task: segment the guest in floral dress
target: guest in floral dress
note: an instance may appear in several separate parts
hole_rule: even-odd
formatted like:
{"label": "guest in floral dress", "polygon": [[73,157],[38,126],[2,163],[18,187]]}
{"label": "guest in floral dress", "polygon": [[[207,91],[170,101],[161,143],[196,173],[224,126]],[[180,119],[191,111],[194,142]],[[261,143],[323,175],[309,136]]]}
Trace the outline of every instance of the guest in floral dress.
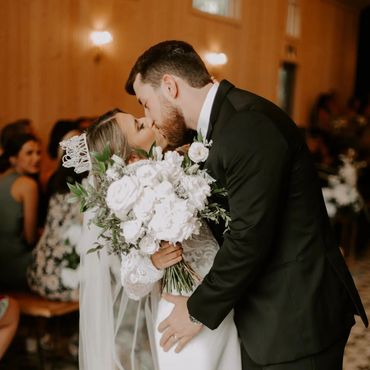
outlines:
{"label": "guest in floral dress", "polygon": [[[49,181],[48,187],[50,191],[50,197],[44,231],[40,239],[33,252],[33,260],[28,270],[28,283],[31,290],[46,298],[51,300],[70,301],[78,301],[78,294],[79,254],[76,248],[81,233],[82,223],[82,217],[78,203],[71,203],[68,201],[71,196],[68,188],[67,183],[81,182],[84,176],[74,173],[73,169],[69,169],[62,167],[60,161],[60,166],[52,176]],[[78,134],[81,132],[73,130],[65,135],[64,139]]]}

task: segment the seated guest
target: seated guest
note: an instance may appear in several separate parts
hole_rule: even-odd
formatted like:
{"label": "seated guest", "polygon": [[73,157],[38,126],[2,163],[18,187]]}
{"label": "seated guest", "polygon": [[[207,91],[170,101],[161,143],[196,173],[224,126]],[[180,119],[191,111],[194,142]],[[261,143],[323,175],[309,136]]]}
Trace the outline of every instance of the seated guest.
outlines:
{"label": "seated guest", "polygon": [[62,150],[59,145],[60,142],[65,135],[69,132],[73,130],[77,129],[77,123],[72,120],[66,120],[64,119],[56,121],[51,131],[49,136],[49,140],[47,148],[47,153],[50,160],[48,164],[48,170],[43,173],[42,176],[41,182],[44,188],[47,187],[47,184],[50,178],[59,166],[59,162],[61,158]]}
{"label": "seated guest", "polygon": [[2,359],[14,336],[15,335],[19,320],[19,309],[17,301],[9,297],[0,295],[0,360]]}
{"label": "seated guest", "polygon": [[5,144],[4,151],[0,157],[0,252],[0,287],[5,288],[16,289],[26,287],[26,270],[31,261],[31,248],[37,240],[37,219],[39,190],[37,181],[32,177],[38,174],[40,169],[40,145],[36,137],[30,134],[24,134],[10,138]]}
{"label": "seated guest", "polygon": [[22,134],[34,134],[34,130],[33,129],[31,120],[27,119],[20,119],[11,123],[7,124],[2,128],[0,136],[0,149],[2,153],[4,147],[5,146],[7,141],[13,137]]}
{"label": "seated guest", "polygon": [[[49,180],[48,188],[50,196],[45,227],[42,235],[36,247],[33,252],[33,259],[28,271],[28,279],[29,287],[38,294],[51,300],[72,301],[78,300],[78,276],[77,267],[79,263],[79,257],[75,247],[77,245],[81,230],[82,224],[82,217],[80,211],[79,204],[67,202],[70,194],[67,183],[81,182],[83,177],[87,174],[76,174],[73,169],[65,168],[60,163],[59,167]],[[75,135],[80,135],[79,131],[73,130],[66,134],[61,140],[65,140]]]}
{"label": "seated guest", "polygon": [[315,104],[311,111],[310,122],[311,127],[317,128],[329,134],[332,129],[332,124],[334,119],[338,116],[339,112],[338,106],[335,93],[325,93],[319,95]]}

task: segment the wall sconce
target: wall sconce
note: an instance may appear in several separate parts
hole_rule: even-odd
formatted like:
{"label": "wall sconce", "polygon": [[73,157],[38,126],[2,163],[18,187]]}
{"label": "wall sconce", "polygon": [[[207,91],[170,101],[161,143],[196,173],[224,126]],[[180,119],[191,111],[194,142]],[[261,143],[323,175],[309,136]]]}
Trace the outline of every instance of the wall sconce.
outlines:
{"label": "wall sconce", "polygon": [[92,43],[95,47],[96,48],[96,52],[94,58],[95,63],[99,63],[103,54],[102,47],[104,45],[108,44],[112,42],[113,38],[110,32],[106,31],[94,31],[90,33],[90,39]]}
{"label": "wall sconce", "polygon": [[206,61],[212,66],[219,66],[223,65],[227,63],[228,59],[225,53],[208,52],[205,56]]}
{"label": "wall sconce", "polygon": [[221,52],[209,52],[205,54],[205,59],[208,65],[209,65],[209,69],[214,78],[218,79],[219,70],[221,66],[225,65],[227,63],[228,59],[226,54]]}

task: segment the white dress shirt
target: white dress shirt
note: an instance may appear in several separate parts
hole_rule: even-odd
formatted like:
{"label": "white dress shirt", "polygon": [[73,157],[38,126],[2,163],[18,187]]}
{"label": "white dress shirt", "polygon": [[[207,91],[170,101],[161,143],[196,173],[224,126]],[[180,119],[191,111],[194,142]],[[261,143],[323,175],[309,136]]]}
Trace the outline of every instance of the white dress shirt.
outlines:
{"label": "white dress shirt", "polygon": [[213,85],[209,91],[204,102],[199,116],[197,128],[197,132],[201,134],[203,138],[206,138],[210,122],[210,117],[213,104],[219,85],[219,83],[217,82],[213,84]]}

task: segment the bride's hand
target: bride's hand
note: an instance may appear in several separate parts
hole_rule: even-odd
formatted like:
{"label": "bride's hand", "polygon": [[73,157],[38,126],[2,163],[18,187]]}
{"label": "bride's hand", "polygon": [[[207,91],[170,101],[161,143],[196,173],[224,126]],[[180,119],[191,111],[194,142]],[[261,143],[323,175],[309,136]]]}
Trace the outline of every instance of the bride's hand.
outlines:
{"label": "bride's hand", "polygon": [[151,256],[151,260],[154,266],[159,270],[164,269],[173,265],[174,265],[182,260],[182,249],[181,244],[174,245],[174,244],[167,242],[162,242],[160,249]]}

